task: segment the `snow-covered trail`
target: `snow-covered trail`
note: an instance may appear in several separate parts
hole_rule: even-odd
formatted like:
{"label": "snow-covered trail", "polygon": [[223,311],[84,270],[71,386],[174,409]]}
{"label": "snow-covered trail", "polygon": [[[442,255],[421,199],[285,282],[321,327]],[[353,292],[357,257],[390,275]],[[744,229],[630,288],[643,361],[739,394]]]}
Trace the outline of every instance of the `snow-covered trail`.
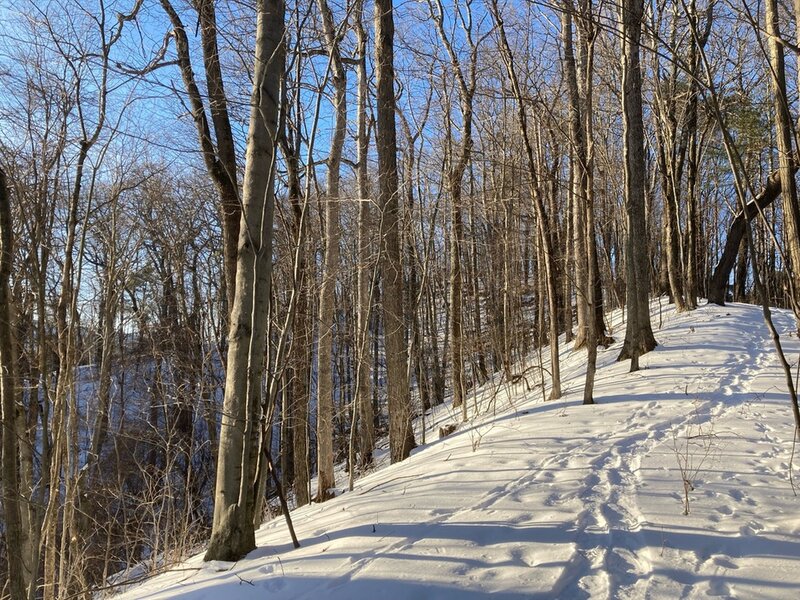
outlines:
{"label": "snow-covered trail", "polygon": [[[541,598],[796,598],[800,592],[800,505],[787,480],[793,431],[788,399],[767,332],[757,307],[734,305],[722,308],[709,305],[682,315],[665,310],[663,326],[655,332],[660,347],[641,359],[642,371],[627,374],[628,365],[615,362],[620,342],[599,353],[595,406],[581,406],[584,355],[564,350],[562,357],[564,399],[542,404],[540,390],[524,391],[523,385],[488,388],[481,401],[486,408],[493,397],[497,409],[461,426],[455,434],[422,447],[403,463],[382,468],[357,482],[356,489],[322,505],[309,506],[292,513],[302,547],[292,551],[282,518],[267,523],[257,534],[258,549],[236,564],[203,564],[200,556],[124,594],[125,598],[239,599],[262,598],[402,599]],[[782,337],[795,364],[800,346],[795,335]],[[793,329],[792,316],[777,311],[776,319],[783,334]],[[688,515],[684,515],[684,484],[680,465],[691,483]]]}

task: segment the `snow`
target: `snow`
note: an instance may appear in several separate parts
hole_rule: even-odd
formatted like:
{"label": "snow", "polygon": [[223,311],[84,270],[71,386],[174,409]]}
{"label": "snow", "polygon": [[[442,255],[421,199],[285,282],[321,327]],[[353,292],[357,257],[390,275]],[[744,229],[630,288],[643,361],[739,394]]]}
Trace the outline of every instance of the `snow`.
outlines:
{"label": "snow", "polygon": [[[375,599],[478,599],[491,594],[497,598],[797,598],[800,591],[800,502],[788,481],[794,430],[788,396],[768,333],[757,307],[735,304],[724,307],[704,306],[691,313],[676,314],[669,309],[653,317],[659,347],[641,359],[642,371],[628,374],[628,363],[615,363],[624,329],[615,315],[616,345],[599,352],[594,406],[581,406],[585,353],[562,351],[563,400],[543,403],[540,389],[526,391],[524,385],[488,385],[478,400],[484,412],[443,440],[434,439],[446,411],[429,420],[428,442],[403,463],[384,467],[357,481],[355,489],[321,505],[310,505],[292,513],[302,548],[293,551],[283,518],[266,523],[257,533],[257,549],[238,563],[203,563],[200,554],[118,597],[129,599]],[[791,364],[796,365],[800,349],[790,313],[774,312]]]}

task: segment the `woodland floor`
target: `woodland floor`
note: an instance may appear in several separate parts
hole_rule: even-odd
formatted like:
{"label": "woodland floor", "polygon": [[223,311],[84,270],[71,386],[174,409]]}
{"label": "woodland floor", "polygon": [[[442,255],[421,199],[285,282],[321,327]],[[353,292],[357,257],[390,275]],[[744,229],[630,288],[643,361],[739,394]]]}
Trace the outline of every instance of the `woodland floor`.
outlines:
{"label": "woodland floor", "polygon": [[[444,406],[427,418],[427,442],[402,464],[383,465],[356,482],[355,490],[322,505],[310,505],[292,513],[302,548],[293,551],[283,518],[266,523],[257,534],[258,549],[237,563],[203,563],[201,554],[125,593],[127,599],[178,598],[184,600],[312,599],[316,600],[401,599],[554,598],[798,598],[800,593],[800,501],[789,482],[793,426],[788,394],[759,308],[745,305],[703,306],[691,313],[677,314],[656,304],[652,318],[659,348],[641,359],[642,371],[629,375],[627,363],[615,363],[624,329],[618,312],[612,319],[617,344],[599,352],[595,406],[581,406],[585,353],[562,348],[563,400],[543,403],[541,388],[493,382],[469,397],[480,406],[480,414],[444,440],[436,440],[440,424],[457,420]],[[800,349],[790,313],[774,311],[790,362],[796,366]],[[684,479],[688,481],[689,514],[685,516]],[[800,484],[800,457],[795,457],[795,481]],[[346,490],[346,475],[339,473],[338,485]],[[527,371],[532,384],[537,378],[534,366]]]}

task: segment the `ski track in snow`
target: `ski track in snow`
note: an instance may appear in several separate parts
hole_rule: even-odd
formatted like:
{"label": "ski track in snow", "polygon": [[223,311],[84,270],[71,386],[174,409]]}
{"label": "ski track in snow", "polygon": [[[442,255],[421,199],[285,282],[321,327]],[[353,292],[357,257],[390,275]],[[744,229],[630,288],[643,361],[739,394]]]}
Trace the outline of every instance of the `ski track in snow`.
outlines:
{"label": "ski track in snow", "polygon": [[[290,552],[282,519],[271,520],[257,535],[258,550],[220,574],[196,557],[185,563],[197,573],[166,574],[126,593],[124,598],[233,598],[351,599],[384,598],[478,599],[490,594],[500,598],[627,599],[656,598],[792,598],[800,596],[800,521],[788,480],[792,433],[791,414],[773,347],[757,308],[733,305],[724,308],[707,306],[681,316],[667,310],[663,327],[655,332],[660,347],[642,358],[642,371],[628,374],[627,363],[614,363],[621,341],[599,354],[594,408],[578,406],[583,384],[582,354],[562,351],[565,399],[543,404],[535,391],[511,393],[501,386],[508,409],[464,423],[455,435],[431,443],[404,462],[372,473],[357,483],[356,489],[325,504],[306,507],[293,513],[302,549]],[[690,515],[683,516],[683,484],[677,461],[683,448],[697,470],[691,472]],[[776,310],[775,318],[783,332],[793,329],[792,316]],[[446,412],[442,409],[429,421],[431,438]],[[692,446],[697,438],[708,442],[706,454]],[[796,337],[784,340],[797,356]]]}

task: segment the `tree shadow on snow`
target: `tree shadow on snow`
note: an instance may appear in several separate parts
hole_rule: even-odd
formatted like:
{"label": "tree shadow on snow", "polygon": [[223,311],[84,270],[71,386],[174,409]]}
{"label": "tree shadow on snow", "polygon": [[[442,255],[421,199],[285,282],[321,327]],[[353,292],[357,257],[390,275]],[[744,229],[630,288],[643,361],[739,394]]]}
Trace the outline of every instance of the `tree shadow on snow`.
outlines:
{"label": "tree shadow on snow", "polygon": [[[574,559],[575,553],[551,546],[578,545],[579,551],[598,547],[624,549],[638,555],[646,549],[657,552],[659,548],[681,553],[724,553],[732,560],[756,558],[800,561],[800,541],[773,539],[766,536],[730,536],[700,529],[664,530],[646,526],[636,531],[613,530],[609,532],[580,530],[571,524],[511,524],[499,521],[479,523],[447,522],[428,524],[386,523],[373,526],[344,527],[303,541],[304,555],[293,556],[289,545],[259,548],[231,571],[222,573],[202,571],[190,580],[153,592],[184,600],[231,598],[246,600],[253,598],[324,598],[333,600],[385,599],[476,600],[489,596],[502,600],[557,598],[568,581],[573,585],[591,572]],[[657,568],[645,576],[673,581],[688,586],[707,584],[712,588],[725,585],[757,586],[768,595],[782,595],[796,584],[749,577],[727,570],[719,575],[705,575],[688,570]],[[470,589],[470,576],[508,567],[530,569],[526,583],[504,589],[501,582],[489,583],[491,591]],[[559,568],[565,570],[553,589],[531,589],[531,582],[535,582],[537,566],[540,570]],[[569,560],[528,564],[521,561],[521,552],[532,549],[534,543],[539,557],[573,555]],[[400,569],[396,578],[370,576],[371,567],[383,573],[405,560],[419,563],[412,568]],[[494,556],[506,557],[500,560],[469,559],[456,555],[463,547],[469,547],[474,556],[484,556],[477,548],[491,549]],[[391,546],[384,551],[356,538],[393,539]],[[635,582],[640,576],[634,573],[612,573],[612,581]],[[310,559],[315,572],[306,576],[296,575]],[[400,578],[416,570],[420,579],[410,580]],[[443,548],[442,554],[425,554],[433,547]],[[331,577],[319,576],[330,563]],[[429,580],[443,575],[451,580],[447,582]],[[343,563],[351,570],[342,573]],[[346,550],[361,547],[359,553]],[[447,547],[454,549],[448,556]]]}

